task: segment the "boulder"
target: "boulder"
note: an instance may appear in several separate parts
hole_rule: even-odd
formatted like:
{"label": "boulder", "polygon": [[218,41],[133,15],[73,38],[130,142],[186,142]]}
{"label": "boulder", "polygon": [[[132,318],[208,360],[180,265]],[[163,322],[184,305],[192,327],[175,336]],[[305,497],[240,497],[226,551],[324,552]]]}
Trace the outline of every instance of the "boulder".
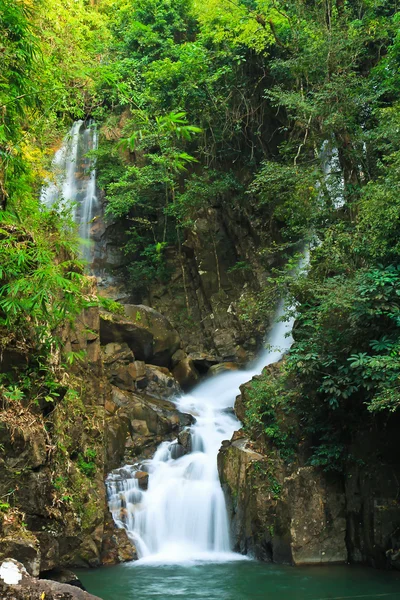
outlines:
{"label": "boulder", "polygon": [[211,367],[219,363],[221,359],[211,354],[200,352],[191,352],[188,356],[192,361],[194,366],[200,374],[206,374]]}
{"label": "boulder", "polygon": [[147,378],[146,393],[156,398],[163,399],[169,399],[181,393],[181,389],[173,375],[167,368],[153,365],[146,365],[146,370],[145,368]]}
{"label": "boulder", "polygon": [[38,576],[40,571],[41,561],[41,554],[38,543],[32,540],[12,537],[12,536],[0,539],[0,561],[5,559],[9,556],[15,557],[31,575]]}
{"label": "boulder", "polygon": [[189,357],[185,357],[177,363],[174,367],[172,372],[175,379],[176,379],[183,390],[186,391],[190,390],[197,382],[199,380],[200,376],[194,364],[193,360]]}
{"label": "boulder", "polygon": [[135,473],[135,477],[138,481],[139,488],[143,490],[147,490],[148,484],[149,475],[147,472],[143,471],[138,471]]}
{"label": "boulder", "polygon": [[107,345],[111,343],[127,344],[135,356],[140,360],[153,363],[160,366],[169,366],[172,356],[180,346],[180,338],[177,332],[166,318],[152,308],[142,305],[133,305],[129,304],[125,308],[125,316],[113,314],[105,311],[100,312],[100,335],[101,343]]}
{"label": "boulder", "polygon": [[179,362],[183,360],[187,357],[186,353],[182,349],[178,349],[173,355],[171,358],[171,367],[174,368]]}
{"label": "boulder", "polygon": [[237,370],[239,369],[239,365],[237,363],[233,362],[222,362],[217,364],[210,367],[209,372],[210,375],[217,375],[221,373],[229,371]]}
{"label": "boulder", "polygon": [[13,559],[6,558],[0,562],[0,592],[2,600],[102,600],[98,597],[90,594],[75,586],[70,585],[49,580],[40,580],[30,576],[24,566],[20,563]]}
{"label": "boulder", "polygon": [[178,441],[180,445],[184,448],[187,453],[191,453],[192,446],[191,433],[190,428],[186,428],[178,434]]}
{"label": "boulder", "polygon": [[128,364],[134,361],[134,357],[133,353],[128,344],[124,342],[125,343],[109,343],[102,347],[102,352],[103,362],[106,366],[118,361],[123,363]]}
{"label": "boulder", "polygon": [[140,360],[148,360],[152,357],[153,351],[153,336],[151,332],[142,326],[139,326],[131,320],[123,316],[117,315],[104,311],[100,312],[100,340],[102,345],[107,345],[111,343],[121,344],[126,343],[136,357]]}
{"label": "boulder", "polygon": [[152,334],[153,338],[153,344],[151,362],[156,365],[163,366],[168,366],[174,353],[180,348],[181,343],[179,334],[172,326],[168,319],[155,310],[147,306],[141,305],[132,305],[128,304],[124,306],[126,314],[135,324],[144,328]]}
{"label": "boulder", "polygon": [[55,581],[59,583],[66,584],[77,587],[80,589],[85,590],[83,585],[75,573],[74,573],[68,569],[60,567],[58,567],[51,570],[41,572],[40,577],[41,579]]}

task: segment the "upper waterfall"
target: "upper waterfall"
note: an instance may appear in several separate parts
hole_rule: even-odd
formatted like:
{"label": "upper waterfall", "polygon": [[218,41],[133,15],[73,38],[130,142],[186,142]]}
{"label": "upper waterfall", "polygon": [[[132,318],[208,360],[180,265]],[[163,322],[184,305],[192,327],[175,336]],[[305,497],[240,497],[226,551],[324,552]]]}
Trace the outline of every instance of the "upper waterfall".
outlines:
{"label": "upper waterfall", "polygon": [[57,204],[61,207],[71,206],[72,216],[79,229],[79,235],[82,241],[81,246],[82,258],[91,263],[93,253],[89,242],[91,237],[90,233],[92,220],[99,214],[100,207],[96,192],[96,174],[94,160],[87,156],[88,152],[97,149],[98,141],[98,133],[95,124],[91,121],[86,122],[79,120],[74,123],[54,157],[52,164],[53,176],[42,189],[40,199],[42,203],[48,207]]}

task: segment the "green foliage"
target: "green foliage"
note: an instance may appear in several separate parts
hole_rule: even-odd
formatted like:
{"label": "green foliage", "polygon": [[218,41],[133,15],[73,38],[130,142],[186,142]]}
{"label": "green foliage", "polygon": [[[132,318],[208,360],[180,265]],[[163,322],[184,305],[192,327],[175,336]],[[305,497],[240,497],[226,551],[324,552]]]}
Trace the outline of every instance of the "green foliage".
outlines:
{"label": "green foliage", "polygon": [[[76,238],[70,243],[69,223],[62,222],[57,226],[55,213],[37,212],[25,219],[25,223],[22,227],[18,214],[2,212],[0,216],[0,325],[13,330],[18,330],[25,335],[34,333],[37,344],[48,347],[56,341],[54,330],[69,317],[77,314],[84,304],[82,266],[75,259]],[[58,258],[64,252],[65,259]]]}
{"label": "green foliage", "polygon": [[286,461],[290,461],[297,446],[297,434],[292,414],[296,394],[288,389],[287,378],[283,372],[277,371],[270,372],[265,370],[261,376],[252,380],[245,392],[245,426],[254,438],[258,438],[261,433],[277,450],[280,456]]}
{"label": "green foliage", "polygon": [[99,296],[98,298],[99,304],[100,306],[109,312],[120,315],[124,314],[124,307],[118,302],[106,297]]}
{"label": "green foliage", "polygon": [[97,452],[93,449],[89,448],[82,454],[81,452],[78,456],[77,463],[78,467],[83,474],[88,477],[93,478],[96,473],[97,468],[96,464]]}

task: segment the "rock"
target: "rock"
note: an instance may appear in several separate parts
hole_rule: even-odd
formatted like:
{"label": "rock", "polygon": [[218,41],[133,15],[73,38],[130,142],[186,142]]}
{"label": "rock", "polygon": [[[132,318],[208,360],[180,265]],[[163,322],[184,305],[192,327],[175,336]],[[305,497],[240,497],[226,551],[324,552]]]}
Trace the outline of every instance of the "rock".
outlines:
{"label": "rock", "polygon": [[186,357],[179,361],[174,367],[172,372],[174,377],[178,382],[181,387],[184,391],[188,391],[196,384],[200,377],[192,359],[188,357]]}
{"label": "rock", "polygon": [[143,490],[147,490],[148,484],[149,475],[147,472],[143,471],[138,471],[135,473],[135,477],[138,481],[139,488]]}
{"label": "rock", "polygon": [[220,359],[215,356],[211,354],[204,353],[198,352],[191,352],[188,356],[192,361],[194,366],[200,374],[206,374],[211,367],[219,363]]}
{"label": "rock", "polygon": [[110,512],[106,508],[105,523],[102,543],[101,556],[102,565],[109,565],[132,561],[137,559],[137,554],[136,549],[132,542],[129,539],[126,530],[117,528],[115,525]]}
{"label": "rock", "polygon": [[188,453],[187,452],[186,450],[183,446],[177,442],[171,444],[171,458],[173,459],[177,459],[183,456]]}
{"label": "rock", "polygon": [[129,304],[125,307],[125,316],[116,315],[105,311],[100,312],[100,338],[102,344],[116,343],[126,343],[139,360],[150,362],[160,366],[169,366],[172,356],[180,346],[180,339],[177,332],[166,318],[152,308],[142,305],[133,305]]}
{"label": "rock", "polygon": [[48,580],[40,580],[30,576],[22,564],[12,559],[8,558],[0,562],[0,591],[2,600],[101,600],[99,597],[91,595],[75,586],[70,585]]}
{"label": "rock", "polygon": [[41,555],[38,543],[30,540],[22,539],[14,539],[16,538],[4,538],[0,540],[0,560],[3,560],[7,557],[11,556],[17,559],[31,575],[38,576],[40,571],[41,561]]}
{"label": "rock", "polygon": [[368,564],[376,568],[400,568],[400,513],[399,492],[400,470],[398,455],[394,450],[398,445],[400,415],[395,414],[385,422],[376,422],[374,426],[353,434],[349,453],[352,459],[347,466],[345,477],[347,521],[347,540],[350,562]]}
{"label": "rock", "polygon": [[153,353],[150,362],[156,365],[163,366],[168,366],[174,353],[179,349],[181,344],[179,334],[172,326],[168,319],[155,310],[147,306],[141,305],[130,305],[128,304],[124,306],[126,315],[138,325],[146,328],[153,336]]}
{"label": "rock", "polygon": [[168,399],[178,395],[181,391],[180,386],[172,374],[168,369],[162,367],[158,367],[154,365],[146,365],[146,373],[147,379],[146,394],[162,399]]}
{"label": "rock", "polygon": [[129,347],[127,343],[109,343],[102,347],[102,351],[103,361],[105,365],[108,365],[118,361],[123,363],[128,364],[134,361],[134,357],[133,353]]}
{"label": "rock", "polygon": [[178,441],[181,446],[186,450],[186,453],[190,453],[191,451],[192,444],[191,433],[190,429],[187,428],[185,429],[179,433],[178,437]]}
{"label": "rock", "polygon": [[345,507],[345,500],[343,489],[334,481],[317,469],[311,466],[298,468],[295,472],[284,480],[284,487],[285,499],[290,505],[290,530],[293,561],[295,565],[337,563],[344,563],[347,559],[347,552],[345,540],[346,530]]}
{"label": "rock", "polygon": [[136,388],[140,389],[144,389],[147,385],[146,366],[143,361],[136,361],[128,365],[129,374],[130,374],[136,385]]}
{"label": "rock", "polygon": [[226,495],[231,521],[232,533],[235,549],[244,553],[252,552],[259,559],[279,563],[310,564],[344,563],[347,558],[346,542],[345,496],[339,481],[326,475],[315,467],[299,467],[289,472],[281,459],[269,457],[254,451],[246,438],[241,437],[223,445],[218,456],[218,466],[222,485]]}
{"label": "rock", "polygon": [[[154,454],[157,446],[164,440],[176,437],[180,427],[190,425],[193,421],[193,417],[179,412],[172,402],[143,393],[124,391],[112,385],[111,390],[111,396],[108,402],[113,408],[113,413],[106,421],[106,442],[107,470],[109,471],[119,466],[123,460],[130,462],[140,457],[147,458]],[[157,366],[157,374],[170,379],[163,370],[159,372]]]}
{"label": "rock", "polygon": [[136,357],[140,360],[148,360],[152,357],[153,351],[153,336],[151,332],[140,326],[139,326],[129,319],[125,317],[102,311],[100,314],[100,336],[101,344],[118,343],[126,343]]}
{"label": "rock", "polygon": [[144,436],[148,436],[150,433],[147,424],[145,420],[138,420],[135,419],[131,420],[131,425],[133,433],[140,434],[138,435]]}
{"label": "rock", "polygon": [[209,372],[210,375],[217,375],[221,373],[229,371],[238,370],[240,366],[236,363],[232,362],[222,362],[217,364],[210,367]]}
{"label": "rock", "polygon": [[187,355],[186,354],[182,349],[178,349],[173,355],[171,358],[171,367],[173,368],[181,361],[185,359],[186,359]]}
{"label": "rock", "polygon": [[42,572],[40,575],[40,579],[55,581],[59,583],[66,584],[73,586],[85,591],[85,589],[83,585],[76,575],[76,574],[65,568],[59,567],[54,569]]}
{"label": "rock", "polygon": [[109,368],[108,374],[109,380],[112,385],[114,385],[123,390],[135,391],[135,381],[132,377],[128,366],[122,365],[117,364],[110,369]]}
{"label": "rock", "polygon": [[131,428],[131,422],[129,418],[126,414],[117,414],[118,410],[118,406],[114,403],[113,404],[116,408],[112,418],[107,418],[105,422],[105,449],[106,461],[105,468],[107,472],[121,465],[124,456],[126,444]]}

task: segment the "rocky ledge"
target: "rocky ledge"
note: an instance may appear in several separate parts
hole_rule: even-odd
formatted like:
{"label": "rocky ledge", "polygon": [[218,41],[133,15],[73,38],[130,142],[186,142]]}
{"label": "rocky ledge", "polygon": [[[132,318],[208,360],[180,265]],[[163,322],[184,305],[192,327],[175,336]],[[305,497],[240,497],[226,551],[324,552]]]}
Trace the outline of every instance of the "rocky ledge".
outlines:
{"label": "rocky ledge", "polygon": [[0,592],[2,600],[102,600],[98,597],[90,594],[75,586],[70,585],[49,580],[41,580],[30,576],[23,565],[15,560],[7,558],[0,562]]}

